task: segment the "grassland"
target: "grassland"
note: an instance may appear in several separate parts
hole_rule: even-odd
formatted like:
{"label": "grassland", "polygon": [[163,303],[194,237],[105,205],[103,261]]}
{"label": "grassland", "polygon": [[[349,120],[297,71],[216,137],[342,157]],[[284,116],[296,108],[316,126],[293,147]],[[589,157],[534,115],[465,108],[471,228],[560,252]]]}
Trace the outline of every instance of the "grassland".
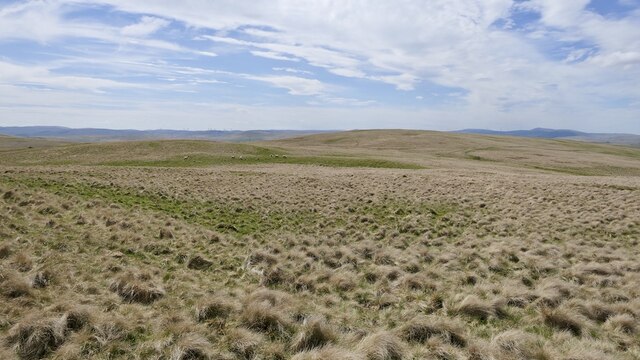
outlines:
{"label": "grassland", "polygon": [[640,186],[638,149],[568,142],[400,131],[362,131],[250,144],[231,144],[191,141],[166,141],[63,145],[43,148],[16,146],[0,151],[0,355],[2,359],[440,359],[635,359],[640,358]]}

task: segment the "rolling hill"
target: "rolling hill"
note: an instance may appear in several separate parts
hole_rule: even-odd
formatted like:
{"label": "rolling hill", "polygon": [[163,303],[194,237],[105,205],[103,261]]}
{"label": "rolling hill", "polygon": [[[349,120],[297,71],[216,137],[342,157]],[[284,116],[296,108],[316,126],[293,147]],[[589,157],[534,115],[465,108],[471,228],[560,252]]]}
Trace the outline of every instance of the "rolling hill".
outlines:
{"label": "rolling hill", "polygon": [[466,129],[455,132],[461,133],[476,134],[493,135],[512,136],[538,138],[575,140],[582,141],[613,144],[640,147],[640,135],[633,134],[611,133],[589,133],[566,129],[556,129],[537,128],[529,130],[499,131],[483,129]]}
{"label": "rolling hill", "polygon": [[415,168],[483,168],[493,171],[497,169],[515,169],[531,171],[548,171],[586,175],[640,174],[640,150],[635,148],[564,140],[495,136],[427,131],[392,130],[362,130],[336,133],[317,134],[285,139],[237,144],[199,140],[164,140],[71,144],[56,147],[7,150],[3,152],[0,163],[8,165],[66,165],[70,164],[93,165],[194,167],[242,164],[266,164],[275,163],[313,165]]}

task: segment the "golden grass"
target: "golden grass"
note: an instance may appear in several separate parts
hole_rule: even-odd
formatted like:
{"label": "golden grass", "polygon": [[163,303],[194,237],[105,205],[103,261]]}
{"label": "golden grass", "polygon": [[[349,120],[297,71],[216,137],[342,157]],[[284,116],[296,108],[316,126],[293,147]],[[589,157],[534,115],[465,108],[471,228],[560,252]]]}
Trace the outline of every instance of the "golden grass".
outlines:
{"label": "golden grass", "polygon": [[[402,135],[413,139],[406,146],[390,132],[378,135],[358,132],[354,136],[325,143],[307,139],[278,143],[300,156],[324,154],[330,149],[356,156],[358,151],[390,159],[422,162],[440,167],[428,170],[315,167],[289,164],[235,165],[207,168],[138,168],[91,166],[0,166],[0,358],[103,359],[132,358],[181,359],[635,359],[640,352],[640,196],[640,179],[627,173],[614,176],[589,177],[532,170],[514,159],[488,162],[465,158],[444,140],[459,139],[412,132]],[[451,149],[450,157],[410,150],[419,144],[425,149]],[[473,146],[486,142],[512,146],[514,140],[469,138]],[[572,162],[592,155],[588,146],[562,159]],[[567,150],[569,145],[552,143],[542,153]],[[622,155],[599,153],[594,162]],[[521,144],[530,150],[541,143],[533,141]],[[626,159],[615,166],[629,166]]]}

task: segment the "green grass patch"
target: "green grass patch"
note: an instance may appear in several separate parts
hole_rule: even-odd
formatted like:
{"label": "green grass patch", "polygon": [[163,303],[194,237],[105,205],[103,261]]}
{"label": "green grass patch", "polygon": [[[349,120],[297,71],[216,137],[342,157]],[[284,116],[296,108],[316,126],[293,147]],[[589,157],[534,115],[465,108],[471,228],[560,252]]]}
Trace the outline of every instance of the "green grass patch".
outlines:
{"label": "green grass patch", "polygon": [[570,140],[556,140],[558,142],[571,147],[575,149],[588,152],[592,152],[610,155],[621,156],[636,159],[640,159],[640,149],[625,146],[596,143],[578,141]]}
{"label": "green grass patch", "polygon": [[[314,234],[319,224],[324,224],[332,228],[352,227],[369,235],[374,234],[380,225],[411,236],[419,236],[428,231],[449,236],[454,238],[464,230],[466,215],[455,221],[449,217],[458,213],[458,209],[453,206],[396,199],[370,203],[358,203],[348,208],[343,208],[330,215],[318,213],[312,209],[296,208],[258,208],[240,201],[232,201],[225,203],[208,200],[179,199],[165,194],[145,192],[123,187],[27,177],[12,178],[4,177],[1,182],[44,190],[60,196],[76,196],[86,200],[99,199],[128,208],[162,213],[177,219],[209,228],[220,232],[239,236],[268,234],[274,231],[280,231],[304,234]],[[129,257],[136,258],[141,254],[124,252]]]}
{"label": "green grass patch", "polygon": [[567,167],[551,166],[531,165],[530,168],[558,173],[582,176],[614,176],[618,175],[622,176],[629,175],[636,176],[640,175],[640,168],[628,168],[609,166],[578,167]]}
{"label": "green grass patch", "polygon": [[333,167],[366,168],[421,169],[425,167],[416,164],[380,159],[363,158],[341,157],[317,156],[286,156],[278,155],[278,157],[272,156],[274,154],[266,154],[241,156],[227,156],[200,154],[194,155],[182,156],[159,160],[125,160],[102,163],[101,165],[114,166],[155,167],[203,167],[223,165],[233,165],[282,164],[290,164]]}
{"label": "green grass patch", "polygon": [[[80,183],[66,183],[49,180],[29,178],[22,178],[18,180],[11,180],[4,178],[5,182],[15,182],[33,188],[40,188],[54,193],[58,195],[74,195],[86,199],[100,199],[130,208],[136,208],[164,213],[172,217],[214,229],[224,233],[231,233],[239,235],[257,234],[277,230],[299,231],[308,228],[317,221],[317,215],[310,210],[302,209],[291,209],[287,211],[275,209],[267,209],[263,211],[236,203],[227,204],[210,201],[193,201],[177,199],[160,194],[141,193],[134,190],[119,187]],[[135,257],[136,254],[126,254]]]}

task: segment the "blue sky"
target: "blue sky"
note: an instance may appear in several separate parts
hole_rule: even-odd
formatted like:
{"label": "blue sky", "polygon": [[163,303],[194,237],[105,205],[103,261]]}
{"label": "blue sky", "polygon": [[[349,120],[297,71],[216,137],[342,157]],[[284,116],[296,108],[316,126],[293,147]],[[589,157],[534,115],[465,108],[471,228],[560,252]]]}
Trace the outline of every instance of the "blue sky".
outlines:
{"label": "blue sky", "polygon": [[587,131],[640,133],[640,0],[431,0],[332,0],[315,1],[287,0],[255,1],[207,0],[69,0],[14,1],[0,0],[0,125],[58,125],[74,127],[209,129],[314,129],[409,128],[447,130],[467,128],[516,129],[537,127],[570,128]]}

